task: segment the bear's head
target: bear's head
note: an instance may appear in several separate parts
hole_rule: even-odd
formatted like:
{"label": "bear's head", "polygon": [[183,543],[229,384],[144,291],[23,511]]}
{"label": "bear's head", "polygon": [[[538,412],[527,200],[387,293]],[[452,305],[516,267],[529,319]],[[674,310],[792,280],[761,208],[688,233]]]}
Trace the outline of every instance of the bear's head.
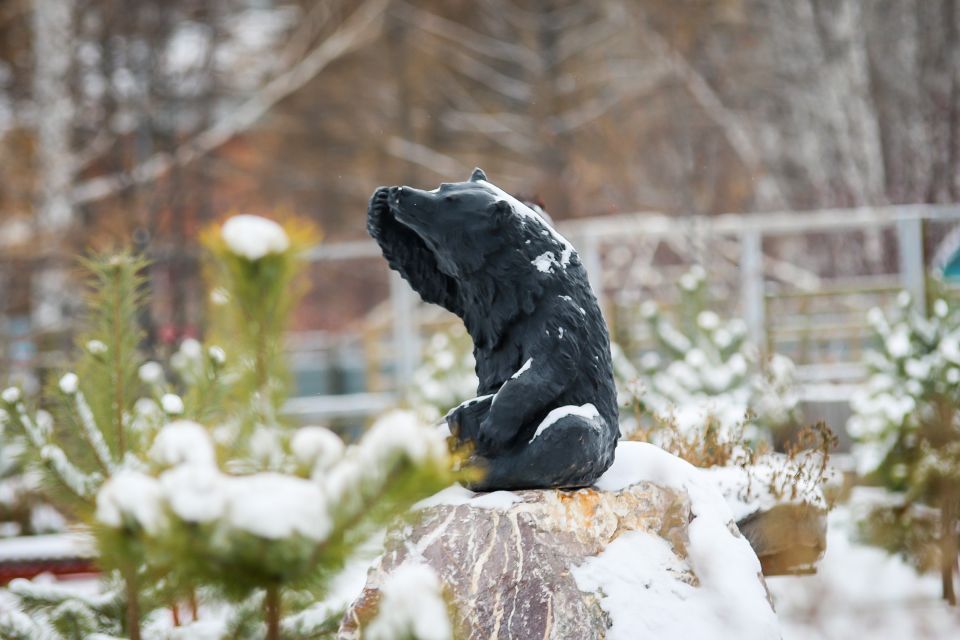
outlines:
{"label": "bear's head", "polygon": [[478,167],[467,182],[444,183],[434,190],[426,191],[406,186],[390,187],[387,202],[395,219],[415,232],[436,257],[438,268],[447,275],[459,279],[485,268],[486,257],[503,249],[506,228],[520,225],[519,217],[536,218],[539,225],[545,223],[535,211],[487,181],[486,175]]}

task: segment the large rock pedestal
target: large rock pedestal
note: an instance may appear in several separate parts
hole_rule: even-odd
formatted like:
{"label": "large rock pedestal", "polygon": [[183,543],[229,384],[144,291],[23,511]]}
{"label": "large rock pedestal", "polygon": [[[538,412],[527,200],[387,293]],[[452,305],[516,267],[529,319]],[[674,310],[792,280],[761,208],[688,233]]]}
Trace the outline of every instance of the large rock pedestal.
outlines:
{"label": "large rock pedestal", "polygon": [[381,584],[394,569],[406,562],[423,562],[435,569],[457,612],[456,626],[463,638],[611,639],[653,637],[778,638],[779,632],[755,554],[737,529],[721,496],[698,476],[696,469],[649,444],[621,443],[615,465],[593,488],[574,491],[544,490],[474,494],[457,487],[442,492],[423,505],[417,523],[393,530],[387,537],[384,556],[369,573],[366,588],[347,613],[340,631],[340,638],[359,638],[359,629],[376,611]]}

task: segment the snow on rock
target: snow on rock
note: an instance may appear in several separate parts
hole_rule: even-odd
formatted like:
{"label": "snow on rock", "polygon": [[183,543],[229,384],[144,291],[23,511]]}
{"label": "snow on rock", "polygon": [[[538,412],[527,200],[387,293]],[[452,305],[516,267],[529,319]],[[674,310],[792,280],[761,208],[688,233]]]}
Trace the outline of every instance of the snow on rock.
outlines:
{"label": "snow on rock", "polygon": [[244,214],[231,217],[222,225],[221,236],[228,249],[234,254],[252,261],[256,261],[268,255],[282,253],[289,248],[289,239],[283,228],[274,221],[255,215]]}
{"label": "snow on rock", "polygon": [[459,484],[454,484],[430,497],[420,501],[412,508],[416,511],[439,506],[451,506],[468,505],[475,508],[494,509],[506,510],[512,505],[523,500],[520,496],[510,491],[496,491],[488,493],[473,492]]}
{"label": "snow on rock", "polygon": [[383,556],[370,572],[365,589],[342,620],[339,638],[355,638],[374,614],[392,575],[408,564],[426,564],[435,569],[456,610],[455,626],[465,638],[678,638],[780,638],[779,624],[769,601],[756,555],[735,527],[729,507],[706,474],[651,444],[621,441],[614,464],[593,488],[574,491],[536,490],[475,494],[456,485],[419,504],[420,518],[415,524],[396,527],[388,533]]}
{"label": "snow on rock", "polygon": [[[646,533],[632,536],[620,542],[609,556],[587,562],[574,573],[580,583],[602,589],[601,605],[610,613],[613,624],[607,640],[636,637],[638,630],[645,629],[649,635],[661,637],[697,637],[778,638],[779,634],[777,618],[768,602],[758,559],[746,539],[735,533],[733,516],[725,500],[708,477],[692,465],[648,443],[623,442],[618,446],[614,464],[595,484],[600,490],[617,491],[640,482],[649,482],[683,492],[689,496],[692,519],[688,527],[689,545],[687,549],[690,567],[701,583],[693,592],[674,584],[675,589],[665,588],[657,602],[643,611],[637,604],[639,589],[651,589],[660,572],[674,573],[668,560]],[[650,555],[649,564],[633,561],[633,571],[616,570],[629,554]],[[632,603],[623,601],[624,591],[634,594]]]}

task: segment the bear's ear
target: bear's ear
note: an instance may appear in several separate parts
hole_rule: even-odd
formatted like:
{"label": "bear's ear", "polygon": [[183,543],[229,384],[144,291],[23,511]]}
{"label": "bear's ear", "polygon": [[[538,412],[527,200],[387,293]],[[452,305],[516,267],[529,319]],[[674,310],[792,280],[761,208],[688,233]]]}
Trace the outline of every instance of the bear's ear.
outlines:
{"label": "bear's ear", "polygon": [[487,181],[487,177],[483,170],[478,167],[474,169],[474,170],[470,178],[469,182],[474,182],[484,180],[482,181]]}
{"label": "bear's ear", "polygon": [[509,219],[513,212],[512,206],[506,200],[498,200],[491,205],[490,204],[489,212],[494,221],[497,226],[501,225]]}

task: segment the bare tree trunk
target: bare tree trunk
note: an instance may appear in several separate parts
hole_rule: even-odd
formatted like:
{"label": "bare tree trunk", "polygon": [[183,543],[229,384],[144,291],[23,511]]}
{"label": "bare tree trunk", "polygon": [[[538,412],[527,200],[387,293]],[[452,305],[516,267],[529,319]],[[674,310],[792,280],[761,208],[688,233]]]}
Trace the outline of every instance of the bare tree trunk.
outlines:
{"label": "bare tree trunk", "polygon": [[39,174],[38,220],[42,231],[56,233],[68,227],[72,223],[73,215],[69,191],[73,183],[74,161],[71,142],[74,107],[68,78],[73,52],[73,41],[72,23],[76,0],[34,0],[33,25],[33,45],[35,58],[34,99],[37,117],[37,147]]}
{"label": "bare tree trunk", "polygon": [[267,587],[264,604],[267,629],[267,640],[280,640],[280,600],[279,587],[275,586]]}

